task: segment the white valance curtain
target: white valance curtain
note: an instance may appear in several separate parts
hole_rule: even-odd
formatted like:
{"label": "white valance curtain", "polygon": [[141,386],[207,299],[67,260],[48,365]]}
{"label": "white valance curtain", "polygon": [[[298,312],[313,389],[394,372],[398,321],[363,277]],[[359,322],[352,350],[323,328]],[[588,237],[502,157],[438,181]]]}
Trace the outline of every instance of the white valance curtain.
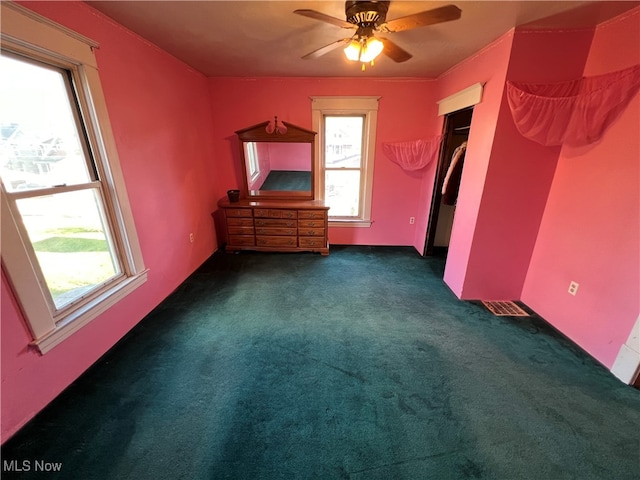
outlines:
{"label": "white valance curtain", "polygon": [[602,75],[583,78],[566,82],[547,84],[538,84],[507,81],[507,95],[510,108],[517,128],[522,135],[545,146],[565,144],[576,146],[583,146],[599,140],[604,132],[627,106],[640,88],[640,64],[626,69]]}
{"label": "white valance curtain", "polygon": [[406,171],[414,171],[422,169],[431,163],[438,155],[442,136],[438,135],[429,139],[422,139],[411,141],[395,143],[383,143],[383,150],[387,157]]}

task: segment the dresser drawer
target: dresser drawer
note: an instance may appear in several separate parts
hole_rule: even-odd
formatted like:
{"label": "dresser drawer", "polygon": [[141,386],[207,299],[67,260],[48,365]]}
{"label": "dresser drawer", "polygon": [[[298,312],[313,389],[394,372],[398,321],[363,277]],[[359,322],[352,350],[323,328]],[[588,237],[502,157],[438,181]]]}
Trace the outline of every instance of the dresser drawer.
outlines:
{"label": "dresser drawer", "polygon": [[228,231],[229,235],[253,235],[254,233],[254,228],[251,226],[228,226]]}
{"label": "dresser drawer", "polygon": [[255,231],[257,235],[283,235],[292,236],[297,234],[297,228],[275,227],[257,227]]}
{"label": "dresser drawer", "polygon": [[321,248],[327,246],[324,237],[299,237],[299,246],[308,248],[309,247],[316,247]]}
{"label": "dresser drawer", "polygon": [[227,218],[227,225],[230,226],[253,226],[253,220],[252,218],[242,217],[229,217],[231,218]]}
{"label": "dresser drawer", "polygon": [[254,209],[255,217],[270,218],[295,219],[297,218],[297,210],[279,209]]}
{"label": "dresser drawer", "polygon": [[325,229],[323,228],[299,228],[298,231],[298,235],[301,236],[317,236],[324,237],[325,233]]}
{"label": "dresser drawer", "polygon": [[324,220],[326,217],[326,211],[324,210],[301,210],[299,211],[298,212],[298,218],[303,219],[319,219]]}
{"label": "dresser drawer", "polygon": [[227,208],[226,210],[225,208],[226,216],[229,217],[252,217],[252,210],[247,208],[248,209],[238,208]]}
{"label": "dresser drawer", "polygon": [[256,246],[282,247],[297,247],[297,237],[293,236],[256,236]]}
{"label": "dresser drawer", "polygon": [[298,227],[301,228],[324,228],[325,224],[325,223],[324,219],[320,220],[314,219],[316,220],[304,220],[300,219],[299,221],[298,219]]}
{"label": "dresser drawer", "polygon": [[255,218],[255,227],[282,227],[295,228],[299,225],[296,219],[283,219]]}
{"label": "dresser drawer", "polygon": [[228,235],[228,246],[255,246],[255,237],[252,235]]}

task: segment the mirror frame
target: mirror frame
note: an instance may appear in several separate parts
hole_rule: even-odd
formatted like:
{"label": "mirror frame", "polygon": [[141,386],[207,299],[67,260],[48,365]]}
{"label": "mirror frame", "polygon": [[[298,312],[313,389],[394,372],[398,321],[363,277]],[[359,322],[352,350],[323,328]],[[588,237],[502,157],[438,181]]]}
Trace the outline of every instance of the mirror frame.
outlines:
{"label": "mirror frame", "polygon": [[[283,121],[279,122],[286,127],[286,132],[280,133],[277,128],[271,133],[267,133],[267,128],[271,122],[267,121],[262,123],[236,131],[239,142],[240,155],[242,167],[243,197],[252,200],[313,200],[315,188],[315,148],[316,132]],[[247,164],[244,145],[245,142],[259,142],[272,143],[276,142],[289,143],[308,143],[310,150],[310,164],[311,182],[309,191],[292,191],[278,190],[254,191],[250,191],[248,187]],[[275,121],[277,125],[277,116]]]}

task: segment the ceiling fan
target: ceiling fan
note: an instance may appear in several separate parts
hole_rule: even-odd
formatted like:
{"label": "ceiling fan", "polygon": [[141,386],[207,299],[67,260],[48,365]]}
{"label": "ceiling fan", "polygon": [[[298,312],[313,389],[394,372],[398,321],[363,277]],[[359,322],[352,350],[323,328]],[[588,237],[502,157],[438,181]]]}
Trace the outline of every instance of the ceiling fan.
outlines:
{"label": "ceiling fan", "polygon": [[459,19],[462,11],[455,5],[448,5],[387,21],[386,17],[391,1],[373,0],[346,0],[345,5],[346,21],[311,9],[299,9],[294,11],[296,14],[329,23],[347,29],[356,31],[351,37],[341,39],[313,51],[303,56],[302,59],[313,59],[318,58],[346,44],[345,54],[349,60],[360,61],[364,72],[365,63],[372,62],[381,52],[396,62],[403,62],[411,59],[412,55],[388,39],[376,36],[375,33],[393,33]]}

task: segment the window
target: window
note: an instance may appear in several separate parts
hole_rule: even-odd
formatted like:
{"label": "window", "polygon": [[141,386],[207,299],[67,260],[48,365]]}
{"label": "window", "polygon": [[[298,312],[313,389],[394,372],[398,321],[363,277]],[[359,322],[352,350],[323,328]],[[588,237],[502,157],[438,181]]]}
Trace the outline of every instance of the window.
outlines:
{"label": "window", "polygon": [[330,207],[332,217],[351,218],[359,218],[360,207],[361,203],[360,196],[361,184],[360,180],[363,176],[362,161],[362,147],[364,116],[341,116],[323,115],[324,139],[325,195],[324,200]]}
{"label": "window", "polygon": [[318,132],[316,155],[318,178],[315,195],[329,206],[329,220],[332,225],[355,226],[371,226],[371,206],[376,123],[377,119],[378,97],[313,97],[313,129]]}
{"label": "window", "polygon": [[260,174],[256,142],[245,142],[245,156],[248,160],[249,166],[249,177],[251,181],[254,181],[258,176]]}
{"label": "window", "polygon": [[[34,338],[34,343],[43,354],[147,280],[110,130],[90,40],[82,38],[18,6],[3,4],[2,51],[0,55],[0,118],[0,177],[2,185],[2,264],[13,287]],[[46,49],[37,43],[46,37]],[[49,36],[34,36],[31,32],[38,32]]]}
{"label": "window", "polygon": [[105,202],[95,163],[85,138],[77,110],[70,77],[65,70],[3,53],[0,57],[0,118],[3,134],[0,143],[0,175],[4,189],[21,221],[22,236],[29,239],[37,265],[36,273],[46,286],[55,311],[61,311],[101,285],[122,275],[122,270],[104,206]]}

